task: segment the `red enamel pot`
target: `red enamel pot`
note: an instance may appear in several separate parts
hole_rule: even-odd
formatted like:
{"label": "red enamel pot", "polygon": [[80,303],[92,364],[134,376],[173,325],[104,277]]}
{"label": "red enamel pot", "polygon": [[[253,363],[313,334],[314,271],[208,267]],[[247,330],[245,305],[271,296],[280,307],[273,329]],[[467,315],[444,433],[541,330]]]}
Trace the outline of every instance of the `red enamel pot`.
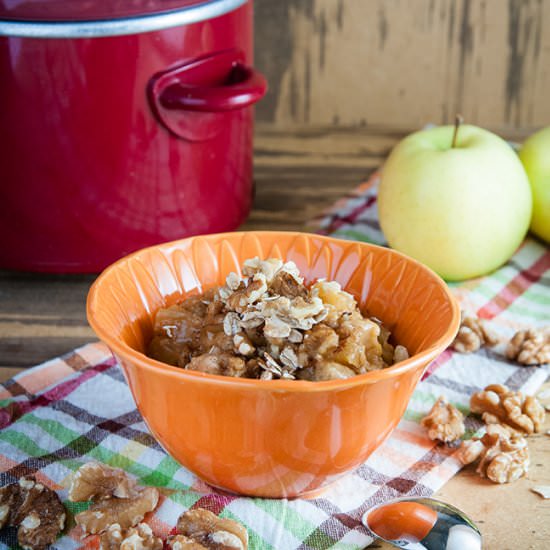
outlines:
{"label": "red enamel pot", "polygon": [[252,67],[252,2],[244,0],[123,0],[0,0],[0,252],[0,267],[51,272],[95,272],[135,249],[180,237],[235,229],[249,213],[252,195],[252,156],[253,106],[266,92],[265,78]]}

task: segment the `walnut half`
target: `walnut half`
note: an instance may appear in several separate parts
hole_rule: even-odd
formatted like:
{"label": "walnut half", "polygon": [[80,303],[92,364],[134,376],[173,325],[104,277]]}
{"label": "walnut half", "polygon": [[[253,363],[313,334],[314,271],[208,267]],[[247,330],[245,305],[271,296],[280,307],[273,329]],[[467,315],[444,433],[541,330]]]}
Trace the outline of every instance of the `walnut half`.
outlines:
{"label": "walnut half", "polygon": [[461,353],[470,353],[478,350],[484,346],[493,346],[497,344],[499,340],[497,335],[490,329],[485,321],[476,317],[466,315],[462,312],[461,324],[459,330],[451,347],[455,350]]}
{"label": "walnut half", "polygon": [[74,502],[81,502],[93,499],[101,499],[113,497],[124,498],[134,497],[136,493],[136,481],[128,476],[123,470],[117,468],[113,468],[97,462],[89,462],[80,467],[78,471],[73,476],[68,495],[70,500]]}
{"label": "walnut half", "polygon": [[136,525],[141,522],[146,514],[154,510],[158,504],[159,494],[158,489],[151,487],[147,487],[141,489],[133,498],[119,498],[105,499],[94,503],[89,509],[79,513],[75,517],[76,523],[82,528],[85,533],[93,534],[100,533],[112,525],[116,524],[120,525],[121,529],[127,529]]}
{"label": "walnut half", "polygon": [[506,351],[506,356],[511,359],[522,365],[528,366],[532,366],[550,363],[550,327],[543,329],[535,329],[521,330],[516,332],[508,344]]}
{"label": "walnut half", "polygon": [[435,403],[427,415],[422,419],[421,423],[428,431],[428,437],[433,440],[437,440],[448,443],[461,438],[465,432],[464,418],[461,412],[451,404],[441,395]]}
{"label": "walnut half", "polygon": [[482,416],[483,421],[487,424],[502,424],[519,433],[530,434],[541,431],[545,416],[545,410],[535,396],[525,396],[520,392],[511,391],[506,386],[498,384],[488,385],[483,391],[474,393],[471,397],[470,402],[471,411]]}
{"label": "walnut half", "polygon": [[184,535],[179,534],[169,537],[167,541],[169,547],[173,550],[207,550],[209,549],[205,546]]}
{"label": "walnut half", "polygon": [[135,527],[123,530],[120,525],[115,523],[108,528],[101,536],[99,545],[101,550],[162,550],[163,546],[162,540],[154,535],[150,527],[144,523],[140,523]]}
{"label": "walnut half", "polygon": [[228,519],[221,518],[206,509],[197,508],[186,512],[179,517],[177,524],[178,535],[169,539],[168,544],[175,550],[246,550],[248,546],[248,534],[246,528],[238,522]]}
{"label": "walnut half", "polygon": [[462,443],[460,455],[460,459],[465,465],[480,459],[476,471],[482,477],[486,477],[495,483],[508,483],[517,480],[528,472],[529,464],[529,453],[526,438],[515,435],[508,436],[500,430],[493,431],[488,425],[488,432],[481,438],[476,438]]}
{"label": "walnut half", "polygon": [[57,537],[64,527],[66,515],[65,509],[57,494],[52,490],[37,482],[31,477],[25,477],[20,479],[18,483],[11,484],[0,489],[0,529],[6,525],[18,526],[17,539],[20,546],[25,549],[36,550],[42,550],[53,544]]}
{"label": "walnut half", "polygon": [[[133,528],[143,520],[145,515],[156,508],[159,498],[159,491],[152,487],[139,487],[134,479],[130,477],[122,470],[98,463],[92,462],[83,465],[75,474],[69,491],[70,500],[77,501],[93,500],[89,509],[79,513],[75,517],[76,522],[86,534],[97,534],[106,531],[111,533],[111,539],[121,536],[129,529]],[[136,538],[145,528],[140,531],[132,532],[132,540],[137,540]],[[105,535],[104,542],[105,548],[109,548],[108,544],[109,536]]]}

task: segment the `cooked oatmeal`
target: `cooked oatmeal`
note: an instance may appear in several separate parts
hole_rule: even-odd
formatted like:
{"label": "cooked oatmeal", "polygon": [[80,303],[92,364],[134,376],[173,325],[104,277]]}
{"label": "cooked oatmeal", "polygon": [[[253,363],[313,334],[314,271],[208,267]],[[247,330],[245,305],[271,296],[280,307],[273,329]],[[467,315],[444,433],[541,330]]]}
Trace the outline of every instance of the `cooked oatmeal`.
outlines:
{"label": "cooked oatmeal", "polygon": [[265,260],[254,258],[245,261],[242,269],[243,279],[233,272],[228,275],[225,286],[210,289],[202,294],[191,296],[179,303],[159,310],[155,318],[153,338],[148,349],[149,356],[165,363],[211,374],[260,379],[296,379],[316,381],[345,378],[390,366],[409,357],[405,346],[390,344],[390,332],[376,319],[363,316],[354,297],[343,290],[337,282],[322,280],[306,285],[295,264],[272,258]]}

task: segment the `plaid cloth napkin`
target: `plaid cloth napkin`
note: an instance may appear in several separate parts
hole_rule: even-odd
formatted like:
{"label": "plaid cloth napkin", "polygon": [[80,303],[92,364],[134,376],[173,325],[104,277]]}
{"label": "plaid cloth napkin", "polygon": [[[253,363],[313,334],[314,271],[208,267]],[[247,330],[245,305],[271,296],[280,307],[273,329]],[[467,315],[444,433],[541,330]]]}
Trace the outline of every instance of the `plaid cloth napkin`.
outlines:
{"label": "plaid cloth napkin", "polygon": [[[244,523],[249,530],[251,549],[300,550],[337,548],[343,550],[362,549],[374,540],[359,521],[363,513],[377,503],[404,495],[431,495],[460,469],[455,448],[435,444],[427,438],[418,421],[442,393],[463,412],[468,413],[469,395],[490,383],[503,383],[527,393],[534,393],[547,377],[547,368],[522,368],[508,362],[498,348],[464,356],[447,350],[430,366],[414,394],[403,419],[387,442],[372,455],[367,462],[315,499],[273,500],[240,497],[214,490],[179,465],[166,454],[150,434],[135,406],[120,369],[106,347],[99,343],[94,343],[20,374],[0,387],[0,485],[11,483],[22,475],[33,474],[43,483],[58,491],[70,512],[76,513],[87,505],[67,502],[67,488],[72,473],[86,461],[96,460],[122,468],[139,478],[141,483],[164,488],[159,507],[148,521],[158,536],[170,535],[180,513],[189,508],[202,507]],[[516,329],[547,323],[550,300],[550,250],[528,238],[508,264],[489,276],[451,286],[465,309],[491,321],[501,336],[510,336]],[[334,236],[385,244],[377,220],[376,199],[378,176],[374,175],[371,180],[337,203],[330,211],[314,222],[311,229]],[[70,549],[82,546],[79,530],[69,520],[69,532],[57,541],[54,548]],[[0,540],[4,547],[16,548],[14,528],[2,531]],[[480,428],[475,419],[467,418],[469,434]]]}

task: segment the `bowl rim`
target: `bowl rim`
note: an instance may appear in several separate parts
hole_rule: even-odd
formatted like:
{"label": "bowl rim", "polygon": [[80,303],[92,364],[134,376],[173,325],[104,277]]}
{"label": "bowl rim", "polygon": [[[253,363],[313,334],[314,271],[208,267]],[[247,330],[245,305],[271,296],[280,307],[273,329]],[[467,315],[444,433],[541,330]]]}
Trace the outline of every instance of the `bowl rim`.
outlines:
{"label": "bowl rim", "polygon": [[[459,328],[461,315],[458,302],[443,279],[427,266],[416,260],[394,249],[360,241],[352,241],[314,233],[291,231],[240,231],[198,235],[161,243],[134,251],[111,264],[102,271],[93,283],[87,295],[86,310],[88,322],[96,334],[109,348],[114,355],[130,361],[144,370],[159,372],[179,380],[201,381],[216,385],[226,385],[241,389],[274,391],[272,390],[290,390],[295,393],[334,390],[341,390],[360,385],[375,383],[379,381],[393,378],[422,364],[427,365],[444,351],[452,342]],[[428,348],[393,366],[353,376],[349,378],[322,381],[290,380],[277,379],[273,380],[251,379],[209,374],[185,369],[167,364],[151,358],[122,342],[106,330],[97,319],[95,313],[97,301],[105,276],[133,258],[152,250],[176,247],[180,244],[199,238],[217,241],[226,237],[245,234],[302,236],[315,238],[327,242],[351,242],[370,249],[379,249],[404,259],[430,275],[442,289],[448,300],[452,313],[451,321],[446,331]]]}

